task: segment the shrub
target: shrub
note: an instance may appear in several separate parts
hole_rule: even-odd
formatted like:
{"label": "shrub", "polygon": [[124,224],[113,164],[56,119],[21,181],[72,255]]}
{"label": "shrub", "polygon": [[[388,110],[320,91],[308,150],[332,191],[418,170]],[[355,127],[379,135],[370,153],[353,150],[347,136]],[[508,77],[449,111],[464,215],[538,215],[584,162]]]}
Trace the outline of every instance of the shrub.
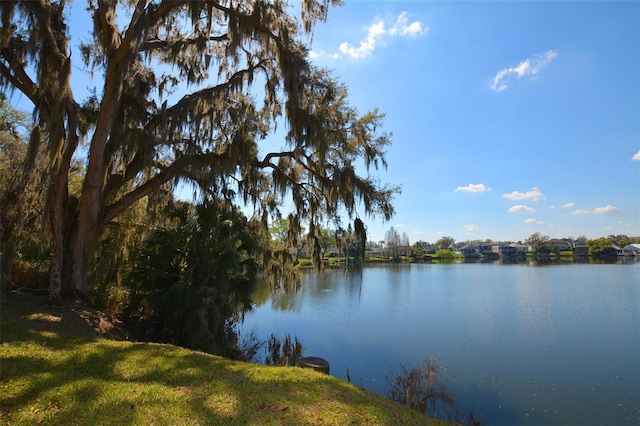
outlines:
{"label": "shrub", "polygon": [[452,259],[456,257],[454,253],[452,251],[443,249],[439,249],[434,256],[435,257],[441,259]]}
{"label": "shrub", "polygon": [[235,324],[238,316],[252,307],[251,295],[255,285],[258,269],[256,254],[259,250],[257,238],[253,235],[245,217],[240,213],[220,203],[206,202],[192,209],[188,206],[173,209],[171,213],[176,219],[175,226],[155,229],[133,254],[132,265],[125,284],[130,294],[127,310],[128,315],[138,316],[154,325],[147,330],[157,339],[185,347],[234,358],[243,357],[239,350]]}

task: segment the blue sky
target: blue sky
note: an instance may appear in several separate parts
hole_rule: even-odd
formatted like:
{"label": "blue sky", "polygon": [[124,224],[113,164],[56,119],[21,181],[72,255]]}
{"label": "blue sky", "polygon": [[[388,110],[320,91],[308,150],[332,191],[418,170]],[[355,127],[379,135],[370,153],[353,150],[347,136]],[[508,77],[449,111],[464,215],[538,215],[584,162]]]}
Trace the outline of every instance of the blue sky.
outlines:
{"label": "blue sky", "polygon": [[[640,237],[640,2],[586,2],[564,1],[527,2],[347,1],[343,7],[330,9],[328,22],[317,25],[310,43],[315,64],[331,69],[349,88],[351,103],[362,113],[377,107],[386,114],[384,130],[393,133],[393,144],[388,153],[389,168],[376,174],[382,181],[402,185],[403,193],[395,198],[396,216],[390,223],[365,218],[371,240],[380,241],[391,226],[408,235],[412,243],[421,240],[433,242],[445,234],[461,241],[474,239],[523,240],[536,231],[554,237],[598,237],[616,233]],[[74,45],[91,30],[81,1],[73,3],[71,31]],[[79,100],[92,84],[91,75],[76,62],[71,83]],[[19,108],[32,109],[18,94],[11,99]],[[275,134],[267,144],[282,144],[282,134]]]}
{"label": "blue sky", "polygon": [[312,37],[312,55],[316,64],[331,69],[349,88],[351,102],[361,113],[376,107],[386,113],[385,130],[393,133],[393,144],[388,153],[389,168],[377,174],[384,181],[402,185],[403,191],[395,200],[397,216],[389,223],[367,220],[371,240],[380,241],[391,225],[414,241],[423,240],[433,242],[445,234],[461,241],[470,239],[523,240],[536,231],[554,237],[598,237],[613,234],[640,235],[640,2],[492,2],[346,1],[343,7],[330,10],[328,22],[318,25]]}

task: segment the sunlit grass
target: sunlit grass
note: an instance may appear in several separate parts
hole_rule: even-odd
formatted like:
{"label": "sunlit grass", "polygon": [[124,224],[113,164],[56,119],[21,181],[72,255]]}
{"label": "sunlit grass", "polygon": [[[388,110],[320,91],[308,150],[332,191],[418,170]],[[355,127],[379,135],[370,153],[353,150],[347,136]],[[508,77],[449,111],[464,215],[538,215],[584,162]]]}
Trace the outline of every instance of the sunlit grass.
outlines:
{"label": "sunlit grass", "polygon": [[43,313],[30,313],[22,316],[22,322],[17,324],[4,318],[1,324],[3,342],[0,348],[0,424],[43,425],[77,424],[87,425],[102,424],[275,424],[293,425],[338,424],[436,424],[422,415],[336,378],[305,369],[264,366],[237,362],[168,345],[144,344],[76,336],[65,325],[65,317]]}

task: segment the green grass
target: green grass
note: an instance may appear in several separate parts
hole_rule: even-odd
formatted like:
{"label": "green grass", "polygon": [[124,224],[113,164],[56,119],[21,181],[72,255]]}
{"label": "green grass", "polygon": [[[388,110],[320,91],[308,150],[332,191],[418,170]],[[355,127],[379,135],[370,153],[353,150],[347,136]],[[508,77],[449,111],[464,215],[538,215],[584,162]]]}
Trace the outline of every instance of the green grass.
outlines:
{"label": "green grass", "polygon": [[275,425],[358,424],[392,425],[399,424],[441,424],[383,397],[361,389],[344,381],[306,369],[264,366],[233,361],[168,345],[134,343],[103,338],[96,333],[96,323],[91,327],[78,316],[79,309],[49,307],[44,303],[30,303],[10,295],[1,301],[0,390],[0,424],[49,425],[72,424],[91,425],[174,424]]}

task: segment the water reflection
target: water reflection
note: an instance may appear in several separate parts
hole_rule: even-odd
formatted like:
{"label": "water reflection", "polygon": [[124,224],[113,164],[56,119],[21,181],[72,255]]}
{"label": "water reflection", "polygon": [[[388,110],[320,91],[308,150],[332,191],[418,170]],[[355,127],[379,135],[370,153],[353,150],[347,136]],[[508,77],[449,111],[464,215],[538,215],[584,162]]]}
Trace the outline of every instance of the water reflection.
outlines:
{"label": "water reflection", "polygon": [[[508,257],[495,259],[491,258],[467,258],[460,260],[447,261],[446,263],[485,264],[496,265],[519,265],[544,266],[570,264],[631,264],[640,263],[640,256],[620,256],[616,258],[595,258],[587,256],[561,256],[559,257],[521,258],[517,257]],[[437,262],[431,262],[435,264]]]}
{"label": "water reflection", "polygon": [[402,364],[412,365],[427,357],[435,356],[439,363],[452,371],[451,392],[464,396],[462,408],[484,415],[485,424],[629,423],[640,419],[640,363],[640,311],[639,263],[620,259],[617,264],[605,263],[548,262],[421,264],[398,264],[368,268],[346,274],[341,270],[305,275],[302,288],[296,293],[275,295],[246,317],[246,327],[255,327],[266,336],[274,333],[297,335],[305,344],[305,355],[324,357],[330,361],[332,374],[345,379],[348,370],[353,383],[385,395],[389,390],[387,375]]}

